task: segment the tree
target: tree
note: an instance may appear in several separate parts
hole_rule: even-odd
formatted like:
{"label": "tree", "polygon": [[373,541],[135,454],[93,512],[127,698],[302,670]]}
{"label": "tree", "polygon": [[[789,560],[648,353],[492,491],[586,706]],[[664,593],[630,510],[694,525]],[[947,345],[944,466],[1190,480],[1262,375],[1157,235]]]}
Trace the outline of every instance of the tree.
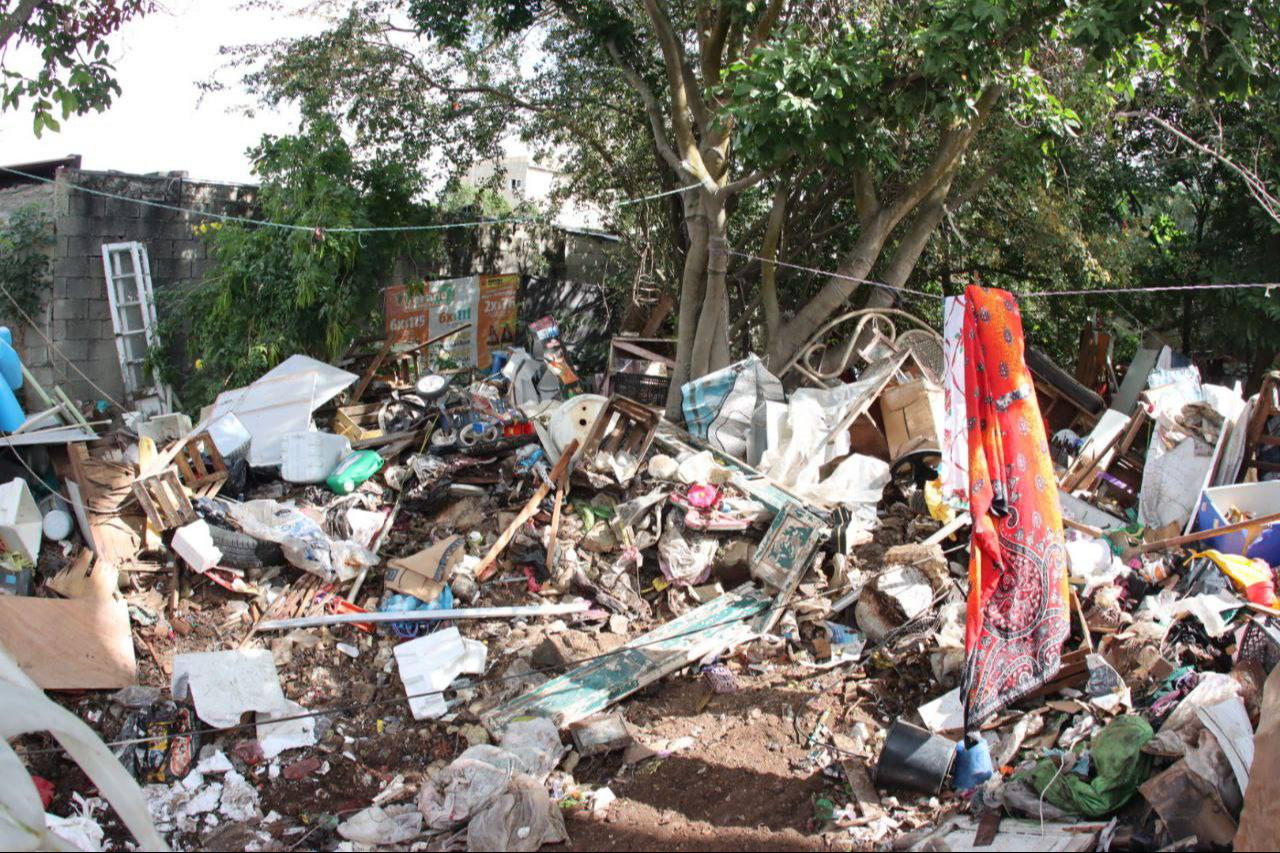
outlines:
{"label": "tree", "polygon": [[359,233],[334,229],[425,225],[429,212],[413,200],[421,186],[419,174],[390,155],[359,159],[343,139],[337,121],[322,113],[305,115],[299,133],[284,137],[265,137],[253,153],[254,169],[261,182],[254,203],[264,220],[295,227],[285,229],[236,224],[205,223],[195,227],[211,241],[211,254],[217,262],[215,271],[192,288],[165,293],[163,340],[186,340],[189,367],[184,370],[158,352],[156,367],[168,382],[182,389],[182,398],[193,408],[210,401],[223,389],[249,383],[291,354],[304,353],[329,361],[337,360],[354,340],[374,327],[386,277],[397,257],[436,238],[430,232],[374,231]]}
{"label": "tree", "polygon": [[153,11],[152,0],[0,0],[0,109],[18,109],[28,100],[37,137],[47,128],[58,132],[61,122],[53,115],[56,106],[63,119],[93,110],[103,111],[120,91],[110,62],[107,38],[130,20]]}
{"label": "tree", "polygon": [[[609,180],[625,194],[694,185],[674,202],[676,227],[665,229],[680,267],[677,365],[668,409],[678,408],[680,382],[724,365],[731,357],[731,303],[741,316],[759,303],[763,324],[733,338],[762,346],[778,370],[873,277],[895,287],[908,282],[940,224],[997,183],[1007,191],[1053,164],[1052,154],[1097,113],[1130,96],[1136,80],[1156,79],[1191,96],[1248,98],[1269,69],[1277,18],[1274,0],[945,0],[880,0],[856,5],[762,0],[615,3],[604,0],[377,0],[365,3],[327,37],[286,45],[252,81],[271,98],[298,98],[328,75],[337,84],[321,89],[348,107],[345,116],[370,141],[445,135],[480,149],[477,128],[546,130],[572,148],[573,179],[585,185]],[[769,264],[733,253],[806,260],[838,273],[817,284],[781,274]],[[652,164],[644,184],[623,182],[645,155]],[[547,59],[531,68],[518,60],[532,46]],[[868,303],[887,304],[894,292],[876,287]],[[393,119],[386,116],[389,103],[401,104]]]}

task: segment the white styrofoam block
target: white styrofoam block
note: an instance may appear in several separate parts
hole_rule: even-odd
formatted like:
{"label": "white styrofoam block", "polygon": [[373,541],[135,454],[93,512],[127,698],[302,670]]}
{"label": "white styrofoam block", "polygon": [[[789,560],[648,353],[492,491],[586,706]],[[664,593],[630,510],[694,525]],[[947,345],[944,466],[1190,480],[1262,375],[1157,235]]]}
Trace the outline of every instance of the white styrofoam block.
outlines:
{"label": "white styrofoam block", "polygon": [[202,519],[177,529],[172,540],[172,547],[197,573],[203,573],[217,566],[224,556],[218,547],[213,543],[208,523]]}

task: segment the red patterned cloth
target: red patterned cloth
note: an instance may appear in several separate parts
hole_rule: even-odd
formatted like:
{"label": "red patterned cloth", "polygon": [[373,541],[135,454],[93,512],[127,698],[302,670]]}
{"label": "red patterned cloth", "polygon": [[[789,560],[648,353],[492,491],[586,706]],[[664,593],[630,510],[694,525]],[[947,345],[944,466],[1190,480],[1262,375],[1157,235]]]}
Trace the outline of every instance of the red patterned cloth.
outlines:
{"label": "red patterned cloth", "polygon": [[970,509],[973,519],[966,635],[966,665],[963,689],[967,731],[972,731],[1004,707],[1044,685],[1060,668],[1062,646],[1070,631],[1068,573],[1056,479],[1031,376],[1024,359],[1024,338],[1019,310],[1013,297],[1004,290],[967,287],[964,324],[966,397],[969,444]]}

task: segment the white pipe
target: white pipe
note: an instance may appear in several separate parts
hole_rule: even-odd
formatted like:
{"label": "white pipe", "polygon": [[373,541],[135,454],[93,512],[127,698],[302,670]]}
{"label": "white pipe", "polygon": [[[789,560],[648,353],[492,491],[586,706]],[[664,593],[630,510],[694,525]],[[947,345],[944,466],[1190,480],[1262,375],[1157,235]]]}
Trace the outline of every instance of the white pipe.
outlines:
{"label": "white pipe", "polygon": [[571,603],[522,606],[406,611],[393,612],[346,613],[278,620],[264,621],[257,627],[257,631],[285,630],[295,628],[317,627],[357,623],[389,623],[478,619],[492,619],[515,618],[530,616],[556,616],[582,613],[591,609],[591,602],[584,600],[579,600]]}

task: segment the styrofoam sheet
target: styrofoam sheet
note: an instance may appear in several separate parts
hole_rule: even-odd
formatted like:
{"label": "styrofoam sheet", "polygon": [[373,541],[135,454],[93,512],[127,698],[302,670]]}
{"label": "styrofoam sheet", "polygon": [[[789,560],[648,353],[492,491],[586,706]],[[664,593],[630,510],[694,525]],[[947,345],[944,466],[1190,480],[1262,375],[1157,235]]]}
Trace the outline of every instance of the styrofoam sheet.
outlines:
{"label": "styrofoam sheet", "polygon": [[281,464],[282,437],[288,433],[308,431],[311,426],[311,414],[316,406],[315,397],[318,375],[315,371],[302,374],[287,374],[269,379],[263,378],[248,386],[223,393],[216,399],[210,421],[229,413],[234,413],[252,437],[249,452],[249,464],[255,467],[275,466]]}

